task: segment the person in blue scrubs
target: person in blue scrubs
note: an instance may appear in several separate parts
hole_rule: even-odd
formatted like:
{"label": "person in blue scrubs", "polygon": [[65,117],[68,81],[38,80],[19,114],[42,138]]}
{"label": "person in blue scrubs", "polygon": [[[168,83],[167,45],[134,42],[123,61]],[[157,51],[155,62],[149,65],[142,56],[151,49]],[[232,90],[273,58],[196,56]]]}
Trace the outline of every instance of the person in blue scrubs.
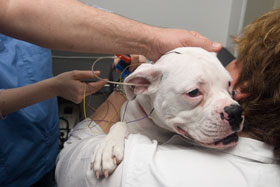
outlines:
{"label": "person in blue scrubs", "polygon": [[[199,46],[211,51],[217,51],[221,49],[221,44],[211,41],[195,32],[184,30],[153,27],[110,13],[88,6],[76,0],[41,0],[39,4],[37,0],[0,0],[0,33],[5,35],[0,35],[0,147],[0,186],[31,186],[53,169],[58,149],[58,128],[57,105],[56,96],[61,96],[77,103],[81,101],[84,85],[79,79],[92,77],[92,72],[67,72],[52,79],[51,56],[50,49],[66,50],[70,51],[117,54],[141,54],[154,61],[158,59],[164,53],[177,47],[190,46]],[[87,94],[93,93],[105,83],[99,82],[87,86]]]}
{"label": "person in blue scrubs", "polygon": [[[0,34],[0,90],[1,101],[7,101],[2,106],[9,105],[6,108],[31,104],[41,100],[42,101],[11,113],[7,116],[1,115],[0,124],[0,186],[29,186],[40,180],[47,173],[53,171],[58,150],[58,137],[59,133],[58,124],[58,117],[57,100],[49,90],[51,88],[52,90],[65,89],[65,84],[69,90],[80,90],[80,93],[76,92],[72,95],[82,98],[85,83],[81,83],[79,79],[73,79],[68,75],[74,72],[62,74],[56,77],[52,78],[52,68],[51,51],[47,49]],[[92,93],[97,89],[103,86],[106,82],[101,81],[87,86],[87,95]],[[92,72],[88,71],[76,71],[74,75],[78,75],[82,78],[93,78]],[[68,91],[58,95],[70,100],[71,96]],[[15,98],[10,103],[9,100],[11,96]],[[72,99],[73,102],[81,102],[76,99]],[[89,89],[93,85],[96,89]],[[53,93],[59,93],[57,90]],[[47,91],[46,97],[43,97]],[[49,182],[46,186],[50,186]],[[58,82],[63,82],[62,85]]]}
{"label": "person in blue scrubs", "polygon": [[[0,166],[0,186],[29,186],[37,181],[48,172],[53,169],[58,150],[58,115],[56,98],[51,99],[25,108],[8,115],[5,120],[0,120],[0,151],[1,155]],[[0,89],[9,89],[28,85],[44,79],[50,78],[52,74],[51,55],[50,50],[8,37],[0,34]]]}
{"label": "person in blue scrubs", "polygon": [[[17,111],[7,116],[5,120],[0,120],[0,151],[1,155],[0,166],[0,186],[27,186],[32,184],[39,180],[44,175],[46,171],[50,171],[54,166],[55,159],[58,152],[58,125],[57,106],[56,99],[54,98],[49,100]],[[50,51],[6,36],[0,34],[0,89],[7,89],[24,86],[45,79],[50,78],[52,74],[51,67],[51,58]],[[41,71],[43,73],[37,73]]]}

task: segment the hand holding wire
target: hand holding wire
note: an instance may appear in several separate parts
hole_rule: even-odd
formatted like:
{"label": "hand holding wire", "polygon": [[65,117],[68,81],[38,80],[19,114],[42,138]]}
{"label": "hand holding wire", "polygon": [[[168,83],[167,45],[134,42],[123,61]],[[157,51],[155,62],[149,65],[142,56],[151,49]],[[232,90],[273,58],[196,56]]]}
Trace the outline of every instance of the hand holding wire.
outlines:
{"label": "hand holding wire", "polygon": [[73,71],[67,72],[60,74],[57,76],[53,78],[53,82],[55,90],[56,90],[57,96],[63,97],[63,98],[71,101],[77,104],[83,101],[84,95],[84,90],[86,85],[86,96],[90,95],[94,93],[100,89],[106,84],[106,80],[99,80],[101,81],[87,83],[81,82],[81,80],[86,79],[90,79],[97,78],[94,76],[96,75],[98,76],[100,75],[100,71],[95,71],[93,76],[92,71],[81,71],[75,70]]}

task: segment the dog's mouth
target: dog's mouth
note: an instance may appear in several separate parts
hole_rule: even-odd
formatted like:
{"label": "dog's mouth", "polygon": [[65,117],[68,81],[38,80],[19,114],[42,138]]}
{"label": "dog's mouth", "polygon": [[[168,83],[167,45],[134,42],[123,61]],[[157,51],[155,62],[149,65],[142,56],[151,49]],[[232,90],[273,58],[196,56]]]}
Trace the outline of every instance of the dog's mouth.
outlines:
{"label": "dog's mouth", "polygon": [[[180,133],[182,136],[190,138],[187,132],[179,126],[175,126],[176,129],[179,135]],[[192,139],[192,138],[191,137],[191,139]]]}
{"label": "dog's mouth", "polygon": [[219,149],[223,149],[234,146],[238,141],[239,138],[237,132],[231,134],[221,139],[217,139],[215,140],[211,143],[207,143],[201,142],[192,137],[183,129],[179,126],[176,126],[177,133],[183,136],[188,139],[190,139],[195,142],[202,146],[212,148]]}
{"label": "dog's mouth", "polygon": [[218,140],[217,140],[213,143],[216,145],[220,144],[227,145],[233,142],[237,142],[238,140],[238,136],[236,132],[222,139]]}

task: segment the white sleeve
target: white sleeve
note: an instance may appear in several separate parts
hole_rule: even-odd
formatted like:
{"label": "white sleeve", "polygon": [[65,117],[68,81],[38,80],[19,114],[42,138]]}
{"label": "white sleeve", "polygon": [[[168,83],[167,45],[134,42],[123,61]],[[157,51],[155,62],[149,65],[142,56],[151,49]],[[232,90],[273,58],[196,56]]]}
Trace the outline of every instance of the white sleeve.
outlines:
{"label": "white sleeve", "polygon": [[[57,159],[56,172],[55,174],[58,187],[75,187],[79,186],[86,187],[122,187],[123,167],[124,163],[126,160],[122,162],[108,179],[96,179],[94,171],[90,169],[90,163],[95,150],[99,144],[104,139],[106,135],[102,131],[94,122],[91,124],[91,128],[88,127],[89,123],[85,120],[77,124],[74,129],[70,133],[69,138],[66,142]],[[147,137],[140,135],[130,135],[126,141],[125,154],[129,154],[131,149],[135,143],[138,144],[153,144]]]}
{"label": "white sleeve", "polygon": [[72,131],[70,132],[68,140],[65,142],[64,147],[59,154],[57,158],[56,170],[55,174],[57,185],[59,187],[75,187],[79,186],[84,187],[120,187],[121,180],[122,168],[121,163],[117,168],[113,174],[107,179],[96,179],[94,171],[90,169],[91,160],[97,147],[106,136],[99,126],[90,120],[84,120],[76,125]]}
{"label": "white sleeve", "polygon": [[91,158],[96,148],[99,143],[105,136],[103,132],[99,126],[95,123],[89,119],[87,119],[78,123],[71,131],[69,134],[68,140],[64,143],[64,148],[60,152],[57,158],[56,169],[55,175],[57,184],[60,187],[83,186],[87,187],[87,183],[86,176],[87,170],[90,166]]}

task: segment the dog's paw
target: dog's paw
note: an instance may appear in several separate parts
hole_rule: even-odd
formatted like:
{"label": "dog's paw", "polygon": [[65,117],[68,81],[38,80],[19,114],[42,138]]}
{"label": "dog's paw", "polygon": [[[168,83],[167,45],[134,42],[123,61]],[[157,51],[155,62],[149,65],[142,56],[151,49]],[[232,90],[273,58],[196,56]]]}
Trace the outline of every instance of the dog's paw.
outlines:
{"label": "dog's paw", "polygon": [[119,163],[123,160],[124,152],[124,147],[125,139],[127,132],[126,128],[126,124],[122,122],[118,122],[111,128],[109,134],[106,136],[104,141],[97,147],[94,154],[92,158],[91,167],[95,173],[97,179],[103,176],[106,178],[114,171]]}
{"label": "dog's paw", "polygon": [[100,176],[103,176],[107,178],[115,169],[120,162],[122,161],[124,152],[124,138],[122,142],[119,140],[117,141],[113,139],[107,139],[106,137],[106,140],[98,146],[91,163],[91,169],[93,169],[95,173],[97,178],[100,178]]}

